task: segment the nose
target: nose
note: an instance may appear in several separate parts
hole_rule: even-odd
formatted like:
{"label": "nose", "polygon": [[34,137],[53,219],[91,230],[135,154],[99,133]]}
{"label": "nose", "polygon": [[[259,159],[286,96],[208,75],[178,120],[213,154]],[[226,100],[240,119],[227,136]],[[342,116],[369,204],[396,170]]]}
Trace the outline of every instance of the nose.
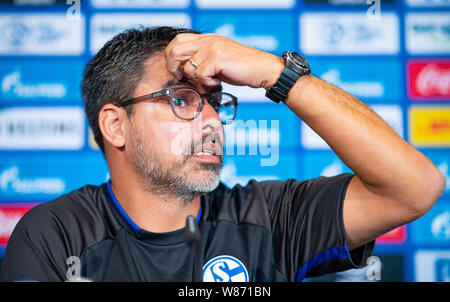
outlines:
{"label": "nose", "polygon": [[214,132],[214,129],[218,129],[222,126],[219,114],[217,112],[211,104],[205,99],[204,100],[204,104],[200,113],[197,119],[199,119],[199,123],[200,121],[202,125],[201,129],[202,128],[203,130],[203,126],[211,125],[212,126]]}
{"label": "nose", "polygon": [[205,100],[205,102],[201,112],[194,121],[194,127],[196,133],[201,134],[201,137],[207,137],[213,135],[220,140],[218,142],[221,146],[223,143],[224,135],[223,130],[223,126],[221,122],[218,114],[210,103]]}

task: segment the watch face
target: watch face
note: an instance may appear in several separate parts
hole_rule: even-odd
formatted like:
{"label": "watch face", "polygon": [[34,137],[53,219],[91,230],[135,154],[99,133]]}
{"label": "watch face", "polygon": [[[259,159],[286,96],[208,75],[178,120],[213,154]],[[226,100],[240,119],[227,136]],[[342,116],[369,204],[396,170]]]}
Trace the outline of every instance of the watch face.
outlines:
{"label": "watch face", "polygon": [[293,52],[289,52],[291,53],[288,53],[289,58],[293,61],[293,63],[303,68],[308,69],[309,67],[309,63],[308,65],[307,60],[297,53]]}

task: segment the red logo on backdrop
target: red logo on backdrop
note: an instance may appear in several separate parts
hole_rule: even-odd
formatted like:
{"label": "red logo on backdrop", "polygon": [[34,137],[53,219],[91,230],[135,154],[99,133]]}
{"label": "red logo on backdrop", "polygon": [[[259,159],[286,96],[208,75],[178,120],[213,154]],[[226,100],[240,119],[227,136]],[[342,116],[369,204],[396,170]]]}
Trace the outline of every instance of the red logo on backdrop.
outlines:
{"label": "red logo on backdrop", "polygon": [[381,243],[382,244],[403,244],[406,240],[406,226],[401,226],[385,234],[377,239],[376,242],[377,244]]}
{"label": "red logo on backdrop", "polygon": [[29,203],[24,204],[18,203],[11,204],[9,203],[0,204],[0,248],[5,247],[8,241],[13,230],[17,223],[28,210],[37,205],[36,203],[31,204]]}
{"label": "red logo on backdrop", "polygon": [[411,99],[415,99],[443,100],[450,100],[450,60],[439,60],[410,60],[408,63],[408,85],[409,95]]}

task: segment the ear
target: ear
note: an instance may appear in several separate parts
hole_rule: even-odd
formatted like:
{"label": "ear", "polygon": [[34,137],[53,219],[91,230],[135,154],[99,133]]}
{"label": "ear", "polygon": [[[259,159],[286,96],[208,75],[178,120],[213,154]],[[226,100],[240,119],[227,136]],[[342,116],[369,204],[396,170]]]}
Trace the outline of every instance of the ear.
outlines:
{"label": "ear", "polygon": [[126,114],[124,110],[112,104],[105,104],[101,109],[99,115],[99,126],[103,136],[104,140],[116,148],[120,148],[124,147],[125,143],[125,120]]}

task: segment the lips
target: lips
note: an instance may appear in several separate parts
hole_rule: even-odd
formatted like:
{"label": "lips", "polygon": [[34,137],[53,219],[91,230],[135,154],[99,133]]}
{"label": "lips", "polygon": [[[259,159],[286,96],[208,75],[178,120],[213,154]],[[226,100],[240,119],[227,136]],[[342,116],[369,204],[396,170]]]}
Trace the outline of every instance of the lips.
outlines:
{"label": "lips", "polygon": [[201,140],[196,141],[191,145],[190,154],[197,158],[210,159],[214,158],[216,159],[223,155],[223,144],[220,136],[218,132],[214,132],[213,134],[204,135]]}
{"label": "lips", "polygon": [[213,151],[209,150],[204,150],[206,151],[201,151],[194,154],[195,155],[215,155]]}
{"label": "lips", "polygon": [[202,145],[201,150],[197,150],[201,148],[198,148],[198,147],[193,151],[194,155],[217,155],[216,149],[215,148],[215,144],[213,143],[208,143],[210,144],[206,144]]}

